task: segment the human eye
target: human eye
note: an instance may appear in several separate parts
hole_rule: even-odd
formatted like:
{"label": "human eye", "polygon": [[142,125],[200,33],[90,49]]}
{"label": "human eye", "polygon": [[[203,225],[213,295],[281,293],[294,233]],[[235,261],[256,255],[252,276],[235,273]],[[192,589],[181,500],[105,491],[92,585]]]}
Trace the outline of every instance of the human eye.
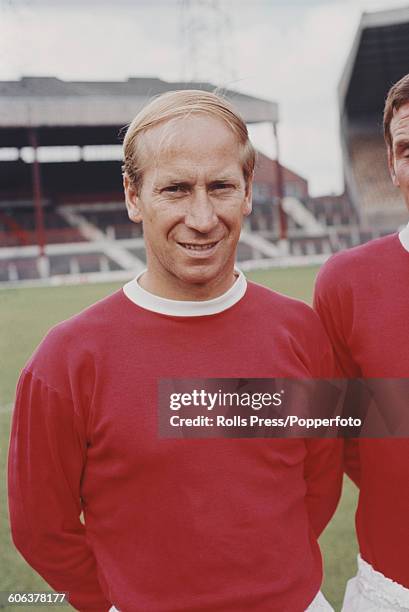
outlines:
{"label": "human eye", "polygon": [[234,189],[234,185],[230,183],[222,181],[218,182],[216,182],[211,185],[211,190],[217,193],[218,192],[226,192],[226,191]]}
{"label": "human eye", "polygon": [[396,156],[397,158],[401,158],[408,159],[409,157],[409,143],[407,142],[402,142],[397,144],[396,151]]}
{"label": "human eye", "polygon": [[165,187],[162,191],[169,194],[175,194],[180,195],[188,192],[188,186],[183,184],[173,184]]}

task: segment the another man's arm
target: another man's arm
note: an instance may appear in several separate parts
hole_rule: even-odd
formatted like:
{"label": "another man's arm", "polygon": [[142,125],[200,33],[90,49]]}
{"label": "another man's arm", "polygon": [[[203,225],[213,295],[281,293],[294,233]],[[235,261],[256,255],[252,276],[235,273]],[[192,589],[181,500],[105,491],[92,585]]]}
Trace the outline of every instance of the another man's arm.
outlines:
{"label": "another man's arm", "polygon": [[[333,347],[336,363],[336,369],[339,373],[339,378],[359,378],[361,374],[357,364],[353,361],[346,337],[345,326],[345,320],[351,316],[347,311],[348,304],[342,298],[340,291],[338,273],[331,261],[321,268],[316,281],[314,295],[314,308],[320,318],[323,325]],[[344,471],[359,488],[360,476],[359,439],[346,438],[344,444]]]}
{"label": "another man's arm", "polygon": [[307,452],[304,464],[304,476],[307,487],[305,499],[311,525],[317,538],[321,535],[336,510],[340,498],[342,487],[342,463],[343,441],[339,439],[305,439]]}
{"label": "another man's arm", "polygon": [[110,603],[106,600],[99,583],[95,558],[86,540],[85,528],[80,519],[81,508],[80,485],[86,458],[87,447],[84,427],[70,399],[62,396],[56,389],[50,387],[26,368],[19,379],[10,441],[8,475],[10,521],[14,543],[29,564],[58,592],[68,592],[70,602],[75,608],[84,612],[103,612],[110,609]]}
{"label": "another man's arm", "polygon": [[[341,494],[343,469],[342,463],[343,455],[343,439],[333,438],[309,437],[304,439],[305,448],[304,469],[304,479],[306,487],[305,496],[305,502],[311,526],[317,538],[325,528],[335,511]],[[332,410],[332,402],[327,390],[327,383],[323,382],[324,387],[317,386],[316,381],[320,379],[324,381],[334,378],[334,356],[329,340],[319,317],[306,306],[303,318],[302,328],[304,335],[302,348],[298,350],[310,377],[315,381],[310,390],[315,393],[310,399],[313,405],[321,412],[319,416],[327,416],[323,411]],[[317,429],[317,436],[321,435]]]}

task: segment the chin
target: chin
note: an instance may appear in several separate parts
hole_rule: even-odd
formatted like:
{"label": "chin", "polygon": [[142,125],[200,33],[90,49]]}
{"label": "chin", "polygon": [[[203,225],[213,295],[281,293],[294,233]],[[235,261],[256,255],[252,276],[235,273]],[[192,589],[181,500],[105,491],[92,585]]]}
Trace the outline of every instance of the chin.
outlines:
{"label": "chin", "polygon": [[216,280],[223,274],[223,268],[217,269],[209,267],[199,266],[195,266],[191,268],[192,269],[176,271],[176,275],[179,279],[181,281],[187,284],[198,285],[204,285]]}
{"label": "chin", "polygon": [[203,285],[207,284],[211,282],[217,278],[217,275],[212,274],[201,271],[197,271],[195,272],[187,273],[178,275],[179,279],[186,284],[197,285]]}

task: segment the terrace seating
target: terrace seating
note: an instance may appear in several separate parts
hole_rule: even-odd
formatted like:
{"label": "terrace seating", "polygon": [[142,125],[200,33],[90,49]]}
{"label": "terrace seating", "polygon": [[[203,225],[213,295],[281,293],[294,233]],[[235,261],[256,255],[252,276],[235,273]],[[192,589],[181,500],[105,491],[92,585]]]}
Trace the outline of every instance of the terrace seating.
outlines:
{"label": "terrace seating", "polygon": [[306,206],[311,213],[324,225],[328,226],[349,225],[357,223],[357,216],[348,199],[344,194],[339,196],[324,196],[310,199],[306,201]]}
{"label": "terrace seating", "polygon": [[87,208],[81,206],[80,215],[93,225],[110,236],[114,239],[122,239],[142,236],[142,225],[133,223],[129,220],[125,206],[122,202],[117,204],[109,206],[99,205],[91,205]]}
{"label": "terrace seating", "polygon": [[[9,206],[0,210],[0,246],[24,246],[37,244],[38,238],[36,230],[35,211],[33,207],[17,207]],[[46,243],[63,243],[83,241],[84,239],[80,232],[75,228],[72,227],[53,209],[47,206],[43,210],[45,234],[45,239]]]}
{"label": "terrace seating", "polygon": [[350,162],[362,211],[367,218],[377,213],[382,213],[386,216],[404,210],[399,191],[393,186],[389,174],[385,145],[382,136],[375,131],[361,132],[357,130],[351,129],[349,141]]}
{"label": "terrace seating", "polygon": [[[119,265],[101,252],[93,253],[76,253],[60,255],[50,255],[48,259],[50,275],[66,275],[74,273],[90,273],[104,271],[113,271],[121,269]],[[22,257],[16,258],[0,259],[0,282],[12,280],[26,280],[39,279],[40,275],[36,257]]]}

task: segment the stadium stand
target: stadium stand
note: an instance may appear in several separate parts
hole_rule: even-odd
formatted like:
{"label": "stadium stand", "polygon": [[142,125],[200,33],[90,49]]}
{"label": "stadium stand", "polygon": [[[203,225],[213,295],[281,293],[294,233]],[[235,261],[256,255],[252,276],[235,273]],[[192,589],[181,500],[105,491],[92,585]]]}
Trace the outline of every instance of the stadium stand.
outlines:
{"label": "stadium stand", "polygon": [[[77,274],[84,274],[99,271],[103,272],[121,270],[121,266],[101,252],[93,253],[80,253],[69,256],[65,254],[59,255],[52,255],[48,257],[49,269],[50,276]],[[8,259],[0,259],[0,281],[21,280],[31,280],[40,278],[41,274],[38,268],[36,257],[29,257],[15,258],[13,257]]]}
{"label": "stadium stand", "polygon": [[341,195],[332,195],[310,198],[306,201],[306,207],[322,225],[329,227],[346,226],[355,226],[358,221],[357,215],[345,193]]}
{"label": "stadium stand", "polygon": [[142,226],[139,224],[134,224],[129,221],[124,202],[117,202],[116,207],[109,210],[105,210],[103,205],[100,207],[91,206],[80,214],[90,223],[96,226],[107,234],[110,239],[124,239],[142,237]]}
{"label": "stadium stand", "polygon": [[[0,208],[0,242],[1,246],[24,246],[37,244],[38,240],[35,217],[35,211],[32,203],[28,202],[25,205],[20,203],[17,207],[15,203],[11,203],[7,206],[3,204]],[[60,214],[53,207],[44,207],[44,223],[45,239],[47,243],[61,243],[82,241],[83,237],[79,231],[68,224]]]}
{"label": "stadium stand", "polygon": [[[0,283],[84,275],[123,275],[127,277],[144,267],[146,261],[141,226],[128,221],[123,199],[121,172],[120,145],[122,128],[150,96],[171,89],[197,87],[213,91],[213,85],[206,83],[166,83],[157,79],[131,78],[123,82],[66,82],[55,78],[23,77],[19,82],[0,82],[0,155],[3,148],[15,153],[0,163]],[[374,234],[359,227],[360,214],[356,203],[352,206],[348,195],[310,198],[307,179],[259,152],[255,172],[252,215],[246,221],[238,252],[238,261],[246,268],[271,265],[291,256],[309,261],[321,261],[330,253],[372,238]],[[373,204],[374,192],[381,193],[374,180],[382,177],[380,156],[374,178],[374,155],[382,150],[371,126],[368,133],[358,132],[353,121],[349,120],[347,138],[350,174],[366,197],[362,200]],[[239,109],[247,122],[278,122],[276,103],[226,90],[226,94]],[[280,202],[287,215],[284,241]],[[386,201],[386,195],[381,195],[382,202]]]}
{"label": "stadium stand", "polygon": [[[123,201],[120,152],[123,128],[145,104],[148,98],[169,90],[199,88],[214,92],[215,86],[209,83],[168,83],[155,78],[130,78],[122,82],[68,82],[52,77],[24,77],[18,81],[0,81],[0,247],[0,280],[9,281],[73,274],[125,272],[128,276],[143,267],[146,258],[141,240],[141,227],[128,221]],[[247,122],[276,122],[278,118],[276,103],[225,89],[224,94],[233,101]],[[242,257],[248,257],[252,250],[245,245],[241,250]]]}
{"label": "stadium stand", "polygon": [[393,231],[401,224],[407,222],[407,213],[396,189],[392,186],[388,171],[382,131],[382,115],[384,103],[387,92],[393,83],[409,72],[409,6],[404,8],[363,14],[347,61],[338,88],[340,115],[341,141],[346,189],[347,194],[362,224],[369,228]]}
{"label": "stadium stand", "polygon": [[384,212],[397,211],[401,210],[400,192],[394,188],[389,175],[385,145],[382,135],[378,134],[377,125],[372,131],[363,131],[358,128],[351,127],[349,131],[349,144],[351,165],[356,186],[360,199],[360,206],[370,217],[372,224],[380,225],[377,219],[379,215],[381,224]]}

